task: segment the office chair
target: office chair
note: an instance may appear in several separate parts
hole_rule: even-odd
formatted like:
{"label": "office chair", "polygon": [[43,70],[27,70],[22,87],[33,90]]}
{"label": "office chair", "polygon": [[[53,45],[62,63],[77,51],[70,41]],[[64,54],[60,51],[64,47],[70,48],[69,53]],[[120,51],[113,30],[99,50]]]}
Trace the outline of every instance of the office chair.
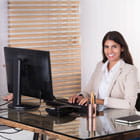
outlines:
{"label": "office chair", "polygon": [[140,93],[137,94],[137,98],[136,102],[135,107],[137,111],[140,111]]}

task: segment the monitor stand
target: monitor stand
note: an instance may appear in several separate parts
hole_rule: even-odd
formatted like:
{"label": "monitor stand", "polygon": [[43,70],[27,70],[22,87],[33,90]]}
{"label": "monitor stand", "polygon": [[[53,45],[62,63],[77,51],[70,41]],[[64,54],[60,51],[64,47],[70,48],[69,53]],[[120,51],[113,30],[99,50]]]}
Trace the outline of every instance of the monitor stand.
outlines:
{"label": "monitor stand", "polygon": [[30,103],[31,104],[22,104],[21,101],[21,91],[20,93],[21,85],[21,77],[22,79],[21,74],[21,69],[22,61],[21,59],[17,59],[14,63],[14,68],[15,74],[14,72],[13,87],[13,92],[14,90],[13,97],[13,101],[12,103],[8,105],[8,107],[13,109],[20,110],[34,109],[40,107],[40,103],[39,105],[35,105]]}
{"label": "monitor stand", "polygon": [[25,104],[22,103],[21,105],[16,105],[13,103],[12,103],[8,105],[8,108],[19,110],[27,110],[36,109],[40,107],[40,105],[37,105]]}

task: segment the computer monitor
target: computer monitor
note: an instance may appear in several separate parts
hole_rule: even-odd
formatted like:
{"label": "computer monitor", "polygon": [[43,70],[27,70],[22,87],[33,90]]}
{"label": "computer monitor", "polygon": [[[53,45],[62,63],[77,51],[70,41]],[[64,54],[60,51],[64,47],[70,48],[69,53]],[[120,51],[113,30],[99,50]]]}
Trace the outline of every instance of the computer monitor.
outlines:
{"label": "computer monitor", "polygon": [[31,109],[38,106],[34,105],[22,104],[21,101],[21,96],[23,95],[27,96],[34,97],[46,100],[52,100],[54,99],[53,95],[52,82],[51,72],[50,55],[48,51],[43,51],[27,49],[5,47],[4,49],[5,55],[5,59],[7,75],[8,91],[13,93],[14,96],[12,104],[9,105],[10,108],[19,109]]}

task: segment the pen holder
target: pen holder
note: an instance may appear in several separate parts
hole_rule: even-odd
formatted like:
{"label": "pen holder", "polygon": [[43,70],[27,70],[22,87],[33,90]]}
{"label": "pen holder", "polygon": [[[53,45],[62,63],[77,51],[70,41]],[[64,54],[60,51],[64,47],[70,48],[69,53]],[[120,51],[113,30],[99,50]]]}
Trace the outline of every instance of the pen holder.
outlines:
{"label": "pen holder", "polygon": [[96,117],[96,104],[88,104],[88,115],[89,119],[91,117]]}
{"label": "pen holder", "polygon": [[88,115],[87,120],[87,129],[89,132],[93,132],[93,134],[91,133],[89,134],[96,135],[94,134],[96,130],[96,117],[93,117],[93,114],[92,117],[89,117]]}
{"label": "pen holder", "polygon": [[90,102],[88,102],[88,111],[87,124],[87,128],[89,132],[95,132],[96,128],[96,95],[95,97],[93,92],[91,93]]}

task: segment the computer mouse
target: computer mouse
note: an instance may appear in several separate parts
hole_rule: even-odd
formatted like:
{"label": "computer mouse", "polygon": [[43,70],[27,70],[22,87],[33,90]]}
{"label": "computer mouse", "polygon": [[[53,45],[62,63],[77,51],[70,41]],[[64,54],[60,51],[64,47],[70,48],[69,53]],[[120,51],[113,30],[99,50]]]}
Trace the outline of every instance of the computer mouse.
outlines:
{"label": "computer mouse", "polygon": [[69,106],[57,106],[59,107],[47,108],[46,107],[46,111],[47,111],[49,115],[57,116],[61,117],[59,116],[64,116],[68,115],[74,111],[73,107]]}

